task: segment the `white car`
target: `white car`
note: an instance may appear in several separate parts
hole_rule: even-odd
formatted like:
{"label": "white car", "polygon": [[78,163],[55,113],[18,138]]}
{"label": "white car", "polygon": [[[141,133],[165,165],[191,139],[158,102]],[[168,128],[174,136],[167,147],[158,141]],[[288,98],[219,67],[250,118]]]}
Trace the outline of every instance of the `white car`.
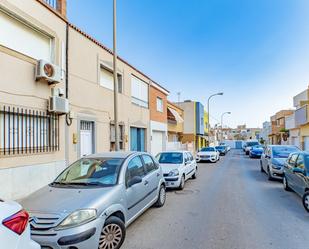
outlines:
{"label": "white car", "polygon": [[177,188],[182,190],[185,185],[185,181],[191,178],[195,179],[197,174],[197,164],[193,157],[191,153],[187,151],[165,151],[167,152],[162,152],[157,155],[157,159],[162,169],[164,178],[165,178],[167,188]]}
{"label": "white car", "polygon": [[205,161],[216,162],[220,159],[220,155],[219,151],[217,151],[215,147],[204,147],[197,153],[196,160],[198,162]]}
{"label": "white car", "polygon": [[30,229],[28,221],[29,219],[29,214],[24,210],[22,208],[18,203],[11,201],[4,201],[0,199],[0,247],[4,249],[40,249],[41,247],[35,242],[30,239]]}

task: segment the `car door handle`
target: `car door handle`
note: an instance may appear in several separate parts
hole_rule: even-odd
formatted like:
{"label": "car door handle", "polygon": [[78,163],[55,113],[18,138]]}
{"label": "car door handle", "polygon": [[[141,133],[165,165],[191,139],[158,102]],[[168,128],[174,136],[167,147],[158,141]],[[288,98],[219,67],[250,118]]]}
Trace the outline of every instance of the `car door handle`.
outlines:
{"label": "car door handle", "polygon": [[157,175],[158,178],[160,175],[160,173],[155,174]]}
{"label": "car door handle", "polygon": [[144,183],[145,186],[149,184],[147,183],[149,183],[146,179]]}

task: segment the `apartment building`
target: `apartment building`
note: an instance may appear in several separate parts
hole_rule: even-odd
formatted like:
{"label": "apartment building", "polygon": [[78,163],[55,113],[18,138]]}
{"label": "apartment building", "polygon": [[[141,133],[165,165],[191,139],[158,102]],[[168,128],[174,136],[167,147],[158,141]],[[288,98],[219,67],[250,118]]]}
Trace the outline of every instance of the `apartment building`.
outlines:
{"label": "apartment building", "polygon": [[269,135],[271,132],[271,123],[269,121],[265,121],[264,123],[263,121],[263,128],[261,130],[260,135],[260,139],[262,139],[263,140],[265,144],[269,144]]}
{"label": "apartment building", "polygon": [[294,106],[296,109],[294,115],[295,123],[295,127],[294,131],[290,132],[290,136],[294,136],[296,138],[296,142],[298,142],[300,147],[304,150],[309,150],[309,110],[308,106],[309,102],[309,88],[302,92],[297,95],[293,97]]}
{"label": "apartment building", "polygon": [[193,150],[196,151],[198,150],[206,144],[206,138],[204,128],[205,123],[204,120],[204,106],[199,102],[188,100],[187,101],[178,103],[179,107],[183,109],[184,111],[184,130],[182,140],[183,143],[192,143],[194,147]]}
{"label": "apartment building", "polygon": [[269,142],[272,144],[280,144],[278,145],[284,144],[288,144],[288,133],[287,133],[285,121],[286,121],[286,117],[291,115],[293,114],[293,110],[281,110],[271,117],[271,131],[269,135]]}
{"label": "apartment building", "polygon": [[[56,99],[65,106],[67,102],[63,96],[65,96],[65,76],[66,60],[65,56],[66,46],[66,21],[59,11],[57,15],[41,2],[33,0],[0,0],[0,33],[0,73],[1,77],[0,86],[0,197],[5,198],[16,199],[28,194],[49,182],[65,167],[65,110],[61,111],[51,104],[57,103],[49,99],[57,93],[56,89],[61,89]],[[58,9],[64,11],[64,6],[58,1]]]}
{"label": "apartment building", "polygon": [[154,156],[161,152],[166,150],[167,146],[168,135],[167,114],[167,97],[169,92],[161,86],[156,83],[152,82],[150,86],[149,92],[150,96],[150,101],[149,105],[150,109],[150,151]]}
{"label": "apartment building", "polygon": [[[97,152],[115,150],[115,132],[113,94],[113,52],[66,20],[66,0],[23,0],[0,0],[0,20],[1,26],[0,49],[0,72],[2,77],[0,85],[0,197],[14,199],[23,197],[52,181],[68,164],[83,156]],[[151,136],[157,132],[162,132],[162,151],[167,135],[167,115],[166,98],[168,91],[152,80],[146,75],[118,56],[117,66],[118,82],[118,112],[120,148],[124,150],[143,151],[151,151]],[[150,94],[162,99],[162,103],[156,102],[152,118],[153,124],[150,120]]]}
{"label": "apartment building", "polygon": [[168,130],[168,144],[167,149],[172,150],[179,150],[183,148],[182,141],[183,133],[184,115],[184,111],[178,105],[168,101],[167,104],[167,110]]}

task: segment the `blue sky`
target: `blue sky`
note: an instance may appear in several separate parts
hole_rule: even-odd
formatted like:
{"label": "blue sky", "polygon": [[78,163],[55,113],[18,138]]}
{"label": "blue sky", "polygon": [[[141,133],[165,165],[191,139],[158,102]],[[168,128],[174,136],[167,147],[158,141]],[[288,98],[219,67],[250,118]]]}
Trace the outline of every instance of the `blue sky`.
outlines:
{"label": "blue sky", "polygon": [[[309,0],[142,0],[118,0],[118,54],[159,83],[171,91],[170,100],[177,101],[177,92],[181,92],[181,100],[190,99],[200,101],[206,106],[207,99],[210,94],[220,91],[224,91],[224,96],[213,99],[211,106],[211,124],[218,123],[222,112],[231,111],[233,115],[225,116],[225,124],[231,127],[245,123],[251,127],[261,126],[263,121],[268,120],[271,115],[283,108],[293,108],[292,97],[306,88],[309,83]],[[68,0],[68,17],[70,21],[112,49],[112,0]]]}

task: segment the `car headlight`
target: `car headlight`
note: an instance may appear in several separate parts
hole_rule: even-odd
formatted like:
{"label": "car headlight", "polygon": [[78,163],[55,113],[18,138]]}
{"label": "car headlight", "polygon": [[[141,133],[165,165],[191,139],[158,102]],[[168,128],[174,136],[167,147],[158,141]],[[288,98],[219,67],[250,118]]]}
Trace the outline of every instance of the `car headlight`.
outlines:
{"label": "car headlight", "polygon": [[272,163],[272,168],[275,169],[280,170],[281,169],[283,165],[276,163]]}
{"label": "car headlight", "polygon": [[175,170],[170,171],[168,175],[169,176],[178,176],[179,175],[179,171],[177,169],[173,169]]}
{"label": "car headlight", "polygon": [[74,212],[71,214],[66,218],[57,226],[57,230],[65,229],[81,225],[85,224],[95,219],[97,215],[97,213],[95,209],[85,209],[81,210],[78,210]]}

